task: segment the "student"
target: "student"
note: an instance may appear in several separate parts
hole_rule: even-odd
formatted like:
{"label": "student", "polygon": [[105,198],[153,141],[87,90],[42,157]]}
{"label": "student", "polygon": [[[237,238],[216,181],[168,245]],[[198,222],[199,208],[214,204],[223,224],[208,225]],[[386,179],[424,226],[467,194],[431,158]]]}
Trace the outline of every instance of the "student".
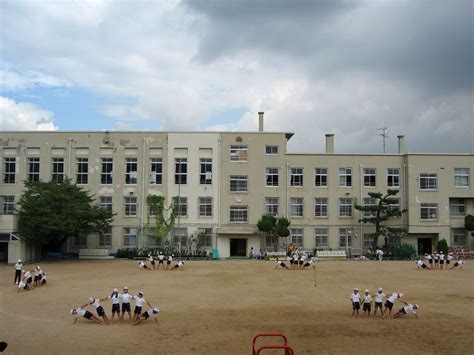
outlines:
{"label": "student", "polygon": [[164,270],[164,256],[162,252],[160,252],[158,256],[158,262],[157,269],[159,269],[161,265]]}
{"label": "student", "polygon": [[150,254],[148,254],[148,261],[150,262],[153,269],[154,270],[156,270],[156,267],[154,257]]}
{"label": "student", "polygon": [[406,305],[400,309],[394,316],[393,318],[397,318],[404,315],[409,314],[414,314],[417,319],[418,319],[417,312],[415,311],[419,309],[419,306],[416,304],[413,305],[408,303],[404,301],[400,301]]}
{"label": "student", "polygon": [[28,285],[26,282],[26,277],[22,277],[24,278],[21,278],[19,283],[18,286],[18,291],[19,293],[21,289],[27,290],[31,290],[30,289]]}
{"label": "student", "polygon": [[434,268],[437,269],[438,269],[439,263],[439,255],[437,250],[434,255],[434,266],[435,264]]}
{"label": "student", "polygon": [[112,314],[111,318],[111,322],[113,325],[115,314],[116,314],[119,321],[120,323],[120,296],[117,289],[115,288],[114,288],[110,296],[107,297],[108,300],[109,298],[112,302],[112,308],[111,312]]}
{"label": "student", "polygon": [[120,319],[120,323],[124,322],[123,321],[125,312],[129,313],[128,314],[128,318],[129,322],[132,322],[132,320],[130,302],[131,298],[132,299],[136,297],[129,293],[128,287],[124,287],[123,289],[123,293],[120,294],[120,298],[122,302],[122,305]]}
{"label": "student", "polygon": [[138,262],[139,268],[140,269],[145,269],[151,271],[151,269],[147,267],[147,266],[143,260]]}
{"label": "student", "polygon": [[400,300],[403,296],[403,294],[401,293],[392,293],[392,295],[386,300],[382,318],[384,318],[388,308],[389,312],[388,316],[390,320],[391,317],[391,312],[394,304],[396,300]]}
{"label": "student", "polygon": [[15,285],[17,285],[19,284],[21,280],[21,276],[23,267],[22,260],[20,259],[18,259],[17,263],[14,265],[15,269]]}
{"label": "student", "polygon": [[107,298],[97,299],[96,299],[92,297],[89,299],[89,303],[81,306],[80,308],[83,308],[87,306],[95,307],[98,316],[103,318],[105,324],[109,325],[109,320],[103,308],[100,304],[99,302],[107,300]]}
{"label": "student", "polygon": [[298,261],[299,265],[298,267],[299,269],[303,269],[305,267],[303,266],[305,262],[306,257],[303,253],[303,255],[301,255]]}
{"label": "student", "polygon": [[415,262],[417,266],[417,270],[424,269],[428,268],[427,267],[420,258],[419,260],[418,260]]}
{"label": "student", "polygon": [[292,269],[294,268],[294,264],[295,260],[293,255],[292,254],[289,258],[290,268]]}
{"label": "student", "polygon": [[41,285],[40,280],[41,282],[43,272],[40,267],[41,266],[37,266],[34,270],[35,274],[34,279],[34,286],[37,287]]}
{"label": "student", "polygon": [[103,324],[102,323],[99,318],[95,316],[90,312],[86,310],[83,310],[80,306],[79,308],[73,309],[71,309],[70,313],[75,316],[75,318],[73,324],[76,324],[77,320],[81,317],[85,317],[84,318],[95,322],[99,324]]}
{"label": "student", "polygon": [[372,299],[369,293],[370,292],[369,289],[365,289],[363,299],[363,309],[364,317],[366,317],[370,318],[371,308]]}
{"label": "student", "polygon": [[175,255],[169,255],[167,259],[166,270],[168,270],[170,266],[173,259],[173,256]]}
{"label": "student", "polygon": [[147,320],[149,317],[154,316],[155,322],[157,324],[158,324],[157,319],[157,314],[159,313],[159,309],[155,307],[156,308],[151,308],[138,317],[136,321],[132,324],[135,325],[139,324],[142,321]]}
{"label": "student", "polygon": [[144,294],[143,291],[140,291],[137,296],[133,297],[135,298],[135,305],[133,322],[137,322],[136,321],[140,316],[142,309],[142,307],[144,303],[148,304],[151,308],[153,308],[149,302],[145,299],[143,297]]}
{"label": "student", "polygon": [[284,262],[277,259],[275,269],[282,268],[284,268],[290,270],[286,264]]}
{"label": "student", "polygon": [[439,262],[440,268],[442,271],[443,267],[445,258],[444,252],[443,254],[443,251],[441,251],[439,257]]}
{"label": "student", "polygon": [[376,294],[374,295],[375,299],[374,308],[374,312],[373,316],[375,317],[376,315],[377,309],[380,309],[381,318],[383,319],[383,309],[382,305],[383,301],[386,296],[383,292],[383,288],[378,288],[378,290]]}
{"label": "student", "polygon": [[353,318],[355,314],[358,319],[361,300],[361,299],[358,288],[354,288],[353,293],[354,294],[351,294],[350,298],[352,302],[352,316]]}
{"label": "student", "polygon": [[425,259],[429,260],[428,261],[428,268],[431,269],[432,269],[433,260],[433,256],[432,258],[431,254],[425,253]]}
{"label": "student", "polygon": [[41,285],[44,286],[47,282],[47,274],[45,273],[43,273],[43,276],[41,280]]}
{"label": "student", "polygon": [[451,251],[450,254],[449,252],[446,258],[446,268],[449,269],[449,267],[451,260],[453,260],[454,259],[453,254]]}
{"label": "student", "polygon": [[315,262],[313,258],[310,258],[303,266],[303,268],[307,268],[311,266],[313,268],[315,268]]}
{"label": "student", "polygon": [[181,268],[182,272],[184,269],[184,261],[178,261],[178,263],[170,270],[175,270],[179,268]]}
{"label": "student", "polygon": [[28,285],[28,289],[32,289],[33,287],[32,283],[33,279],[30,271],[26,271],[24,275],[26,282],[25,280],[27,287]]}
{"label": "student", "polygon": [[452,269],[456,267],[458,267],[462,270],[463,269],[464,261],[462,260],[457,260],[459,261],[455,261],[453,265],[450,269]]}

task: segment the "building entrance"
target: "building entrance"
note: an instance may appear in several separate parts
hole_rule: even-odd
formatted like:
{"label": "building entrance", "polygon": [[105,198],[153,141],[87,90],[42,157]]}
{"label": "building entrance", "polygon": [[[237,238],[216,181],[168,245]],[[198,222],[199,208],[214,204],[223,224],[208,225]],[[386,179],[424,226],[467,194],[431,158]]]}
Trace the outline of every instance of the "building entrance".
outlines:
{"label": "building entrance", "polygon": [[247,239],[237,238],[231,238],[230,241],[230,256],[233,257],[243,257],[247,256]]}
{"label": "building entrance", "polygon": [[431,254],[432,252],[432,238],[418,238],[418,255],[423,255],[426,253]]}

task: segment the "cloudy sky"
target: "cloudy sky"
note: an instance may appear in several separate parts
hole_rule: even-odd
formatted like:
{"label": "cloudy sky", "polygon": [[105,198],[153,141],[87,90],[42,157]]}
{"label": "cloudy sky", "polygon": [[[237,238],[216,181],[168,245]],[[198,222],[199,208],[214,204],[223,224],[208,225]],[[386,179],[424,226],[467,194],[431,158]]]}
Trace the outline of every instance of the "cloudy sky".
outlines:
{"label": "cloudy sky", "polygon": [[288,147],[292,152],[324,152],[324,133],[335,133],[336,152],[382,152],[382,139],[377,134],[376,128],[388,127],[387,151],[396,152],[396,135],[405,134],[408,152],[474,152],[473,0],[433,1],[338,1],[334,0],[178,1],[37,1],[1,0],[0,5],[0,130],[257,130],[257,111],[265,111],[265,130],[296,132]]}

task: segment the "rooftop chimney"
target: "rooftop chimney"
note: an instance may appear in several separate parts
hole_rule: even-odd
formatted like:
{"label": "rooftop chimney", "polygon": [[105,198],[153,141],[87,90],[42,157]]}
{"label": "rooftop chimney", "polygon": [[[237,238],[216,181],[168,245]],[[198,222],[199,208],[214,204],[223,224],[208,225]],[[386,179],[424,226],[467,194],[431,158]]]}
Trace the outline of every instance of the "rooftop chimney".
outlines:
{"label": "rooftop chimney", "polygon": [[264,112],[258,112],[259,118],[259,132],[263,132],[264,130]]}
{"label": "rooftop chimney", "polygon": [[334,134],[326,134],[326,153],[334,153]]}
{"label": "rooftop chimney", "polygon": [[404,135],[398,135],[398,153],[401,154],[405,154],[405,148]]}

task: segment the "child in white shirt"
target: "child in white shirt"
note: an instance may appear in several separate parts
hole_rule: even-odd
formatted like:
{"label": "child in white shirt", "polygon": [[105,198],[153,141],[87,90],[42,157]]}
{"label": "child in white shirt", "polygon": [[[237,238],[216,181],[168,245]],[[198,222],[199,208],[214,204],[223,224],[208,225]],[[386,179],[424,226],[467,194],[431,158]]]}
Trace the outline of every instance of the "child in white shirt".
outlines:
{"label": "child in white shirt", "polygon": [[353,293],[354,294],[351,294],[350,298],[352,302],[352,316],[353,318],[355,314],[358,319],[361,300],[361,299],[358,288],[354,288]]}
{"label": "child in white shirt", "polygon": [[365,289],[365,293],[363,297],[363,307],[364,317],[366,317],[370,318],[371,308],[372,299],[369,293],[370,292],[369,289]]}
{"label": "child in white shirt", "polygon": [[378,288],[378,290],[376,294],[374,295],[375,301],[374,308],[374,312],[373,316],[375,317],[376,315],[377,309],[380,309],[380,313],[382,318],[383,318],[383,306],[382,308],[383,301],[386,296],[383,292],[383,290],[382,288]]}

